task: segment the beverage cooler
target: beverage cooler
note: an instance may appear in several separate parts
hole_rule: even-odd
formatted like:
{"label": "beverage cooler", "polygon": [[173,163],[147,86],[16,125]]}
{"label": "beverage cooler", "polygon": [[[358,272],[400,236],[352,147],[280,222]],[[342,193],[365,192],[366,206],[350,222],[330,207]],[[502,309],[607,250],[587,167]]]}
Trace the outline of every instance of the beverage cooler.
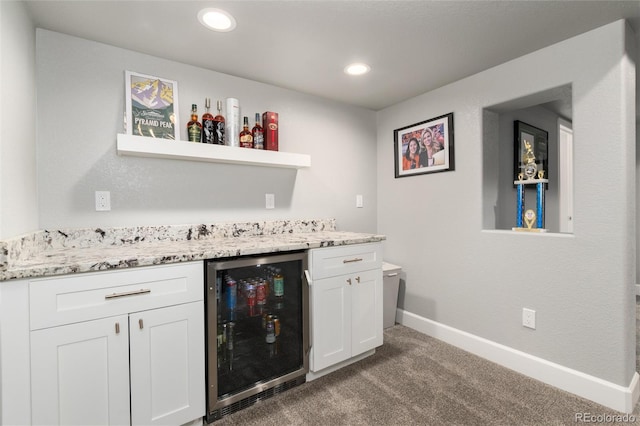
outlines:
{"label": "beverage cooler", "polygon": [[309,292],[304,272],[307,267],[307,252],[281,254],[207,261],[206,274],[207,292],[206,301],[207,325],[207,421],[210,422],[304,382],[308,367],[309,338],[308,330]]}

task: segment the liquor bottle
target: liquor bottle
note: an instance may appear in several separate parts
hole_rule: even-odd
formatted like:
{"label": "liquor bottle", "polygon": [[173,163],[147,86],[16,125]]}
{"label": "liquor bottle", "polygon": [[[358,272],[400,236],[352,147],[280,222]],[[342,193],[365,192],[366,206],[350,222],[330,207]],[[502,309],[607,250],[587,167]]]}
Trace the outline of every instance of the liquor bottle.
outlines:
{"label": "liquor bottle", "polygon": [[217,109],[218,113],[213,119],[215,123],[214,128],[215,132],[214,133],[214,144],[218,144],[223,145],[225,144],[225,119],[222,113],[222,101],[218,100],[217,103]]}
{"label": "liquor bottle", "polygon": [[256,149],[264,149],[264,130],[260,123],[260,114],[256,112],[255,117],[255,124],[251,131],[253,140],[253,147]]}
{"label": "liquor bottle", "polygon": [[243,126],[243,130],[239,134],[239,138],[240,146],[246,148],[253,148],[253,139],[250,129],[249,131],[248,117],[244,116]]}
{"label": "liquor bottle", "polygon": [[203,133],[202,142],[210,144],[214,144],[215,127],[215,123],[213,115],[209,112],[210,106],[210,98],[205,98],[205,105],[206,111],[202,117]]}
{"label": "liquor bottle", "polygon": [[197,110],[197,105],[192,103],[191,120],[187,125],[188,141],[193,142],[201,142],[202,124],[198,121]]}

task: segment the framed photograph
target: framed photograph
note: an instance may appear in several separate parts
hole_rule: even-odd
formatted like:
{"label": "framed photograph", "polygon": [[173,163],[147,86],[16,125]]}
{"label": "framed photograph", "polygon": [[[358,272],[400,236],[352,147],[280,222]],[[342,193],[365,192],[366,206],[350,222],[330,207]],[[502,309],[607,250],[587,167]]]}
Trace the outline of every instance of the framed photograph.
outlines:
{"label": "framed photograph", "polygon": [[454,136],[453,113],[451,113],[430,119],[398,129],[394,130],[394,142],[395,174],[396,178],[428,173],[451,171],[455,170],[454,165]]}
{"label": "framed photograph", "polygon": [[520,121],[516,120],[514,124],[514,181],[519,180],[520,172],[525,179],[527,172],[524,167],[530,162],[535,162],[536,177],[540,171],[544,171],[544,178],[548,180],[548,132]]}
{"label": "framed photograph", "polygon": [[126,127],[126,134],[166,139],[180,140],[180,129],[177,82],[170,80],[129,71],[125,71]]}

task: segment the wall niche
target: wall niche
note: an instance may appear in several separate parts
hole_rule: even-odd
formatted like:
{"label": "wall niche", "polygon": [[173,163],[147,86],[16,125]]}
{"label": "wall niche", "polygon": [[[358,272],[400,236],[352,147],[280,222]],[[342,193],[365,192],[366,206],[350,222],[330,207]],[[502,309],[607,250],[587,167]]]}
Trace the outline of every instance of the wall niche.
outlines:
{"label": "wall niche", "polygon": [[[560,177],[563,170],[559,158],[559,123],[572,123],[572,94],[571,85],[569,84],[489,107],[483,109],[483,230],[511,230],[516,225],[517,193],[514,184],[514,121],[518,120],[548,132],[548,169],[545,176],[549,181],[545,199],[545,228],[548,232],[557,233],[567,225],[561,226],[560,211],[565,208],[560,199]],[[536,209],[536,194],[535,185],[526,185],[525,209]],[[572,159],[571,163],[564,167],[565,177],[567,171],[572,169]]]}

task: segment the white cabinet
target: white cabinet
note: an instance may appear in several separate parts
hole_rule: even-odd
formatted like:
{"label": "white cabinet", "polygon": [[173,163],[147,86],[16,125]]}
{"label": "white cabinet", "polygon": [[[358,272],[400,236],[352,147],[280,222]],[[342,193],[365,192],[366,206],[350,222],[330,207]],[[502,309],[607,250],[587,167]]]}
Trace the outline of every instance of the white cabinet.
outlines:
{"label": "white cabinet", "polygon": [[[129,350],[127,316],[120,316],[39,330],[31,332],[32,396],[32,422],[36,425],[50,424],[71,425],[100,424],[129,424],[130,411],[129,400],[129,369],[128,354]],[[114,331],[115,324],[121,324],[119,334]]]}
{"label": "white cabinet", "polygon": [[132,314],[129,316],[130,330],[131,421],[131,425],[153,425],[157,424],[178,425],[205,415],[204,326],[205,322],[203,301]]}
{"label": "white cabinet", "polygon": [[311,371],[317,372],[371,350],[383,344],[382,255],[382,248],[380,243],[355,245],[310,250],[311,288],[311,331],[312,347],[310,365]]}
{"label": "white cabinet", "polygon": [[178,425],[202,417],[205,413],[203,265],[199,262],[132,269],[30,281],[32,423],[54,425],[120,424],[145,425],[165,424]]}

